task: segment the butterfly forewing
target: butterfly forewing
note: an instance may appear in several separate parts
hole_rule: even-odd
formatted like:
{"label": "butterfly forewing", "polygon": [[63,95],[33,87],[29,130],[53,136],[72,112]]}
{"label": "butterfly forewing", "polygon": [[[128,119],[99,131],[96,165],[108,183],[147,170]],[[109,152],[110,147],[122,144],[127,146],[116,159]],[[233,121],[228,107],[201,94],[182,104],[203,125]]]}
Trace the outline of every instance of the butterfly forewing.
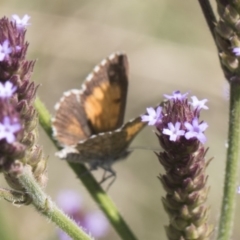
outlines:
{"label": "butterfly forewing", "polygon": [[94,68],[93,72],[89,74],[82,86],[81,90],[71,90],[65,93],[58,104],[56,106],[56,116],[53,120],[53,128],[54,136],[60,144],[62,146],[66,146],[73,145],[93,134],[114,130],[121,126],[123,123],[126,102],[128,83],[128,63],[127,56],[122,53],[116,53],[111,55]]}
{"label": "butterfly forewing", "polygon": [[99,65],[95,67],[93,71],[87,78],[84,89],[85,88],[84,92],[81,96],[81,101],[84,106],[87,118],[88,118],[91,127],[94,134],[113,130],[119,127],[123,124],[126,103],[128,84],[128,63],[127,58],[125,54],[118,53],[110,56],[102,61]]}

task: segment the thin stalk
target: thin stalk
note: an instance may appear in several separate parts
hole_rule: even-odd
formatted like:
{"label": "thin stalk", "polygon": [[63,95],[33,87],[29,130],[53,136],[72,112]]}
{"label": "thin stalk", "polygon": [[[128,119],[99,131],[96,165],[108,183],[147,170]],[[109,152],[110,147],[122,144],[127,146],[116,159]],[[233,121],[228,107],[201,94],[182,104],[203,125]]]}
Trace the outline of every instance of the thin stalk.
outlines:
{"label": "thin stalk", "polygon": [[32,204],[34,205],[38,212],[42,214],[47,217],[50,221],[54,222],[58,226],[71,237],[75,240],[94,240],[89,236],[72,220],[60,210],[44,192],[38,184],[35,179],[32,173],[30,165],[25,165],[22,169],[21,173],[17,177],[20,183],[28,193],[32,200]]}
{"label": "thin stalk", "polygon": [[218,231],[218,240],[227,240],[231,239],[233,225],[236,196],[237,185],[238,173],[240,142],[239,133],[240,135],[240,86],[239,82],[232,81],[230,85],[230,103],[229,122],[228,145],[226,166],[224,186],[224,194],[222,202],[220,221]]}
{"label": "thin stalk", "polygon": [[203,13],[208,26],[214,40],[215,40],[215,29],[214,31],[216,24],[217,21],[215,15],[213,11],[210,3],[209,0],[198,0],[199,3]]}
{"label": "thin stalk", "polygon": [[222,62],[219,53],[220,55],[221,50],[218,45],[216,41],[215,32],[215,27],[217,23],[216,17],[214,13],[210,3],[209,0],[198,0],[199,3],[204,16],[210,31],[217,49],[218,53],[219,61],[223,72],[225,77],[228,81],[234,76]]}
{"label": "thin stalk", "polygon": [[[137,240],[137,239],[128,226],[119,212],[112,200],[108,196],[98,183],[93,176],[83,164],[77,164],[68,162],[69,165],[78,177],[82,182],[92,197],[102,210],[105,215],[116,231],[123,240]],[[60,149],[56,142],[52,137],[51,118],[50,114],[44,105],[38,97],[35,102],[35,108],[37,109],[39,116],[39,121],[42,127],[58,149]],[[85,173],[88,172],[88,174]]]}

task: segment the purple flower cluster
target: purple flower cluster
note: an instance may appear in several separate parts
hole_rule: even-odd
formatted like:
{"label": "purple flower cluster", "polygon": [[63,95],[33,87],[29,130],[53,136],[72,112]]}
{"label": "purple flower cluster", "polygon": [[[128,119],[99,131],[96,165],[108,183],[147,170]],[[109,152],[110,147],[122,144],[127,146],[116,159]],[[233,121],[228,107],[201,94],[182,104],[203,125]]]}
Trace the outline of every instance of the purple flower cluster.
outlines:
{"label": "purple flower cluster", "polygon": [[[28,21],[30,18],[27,14],[21,19],[18,15],[13,15],[11,20],[6,17],[0,18],[0,171],[4,176],[9,186],[19,191],[23,190],[22,186],[19,182],[12,170],[15,166],[16,161],[23,163],[25,165],[30,165],[32,170],[33,175],[41,187],[45,187],[47,182],[46,171],[46,159],[43,154],[42,148],[37,144],[38,130],[37,131],[38,116],[34,104],[37,88],[35,84],[31,79],[34,65],[34,61],[27,61],[26,56],[29,43],[25,41],[26,28],[29,24]],[[29,198],[25,203],[27,204],[31,199]]]}
{"label": "purple flower cluster", "polygon": [[201,109],[209,109],[205,104],[208,99],[198,100],[196,96],[191,97],[192,101],[190,103],[187,98],[188,93],[182,94],[178,91],[174,91],[172,95],[164,95],[169,101],[162,107],[160,106],[155,109],[153,108],[147,108],[147,115],[142,115],[142,121],[148,122],[148,125],[155,125],[160,133],[160,134],[168,136],[170,141],[176,142],[183,137],[188,140],[192,139],[196,139],[202,143],[206,143],[206,137],[204,133],[208,126],[206,122],[199,122],[199,114]]}
{"label": "purple flower cluster", "polygon": [[14,92],[16,91],[16,87],[9,81],[3,83],[0,82],[0,106],[2,106],[6,113],[2,114],[2,120],[0,123],[0,141],[3,140],[10,144],[14,142],[16,138],[15,134],[21,130],[21,126],[19,122],[18,115],[19,114],[15,113],[15,116],[9,112],[8,114],[9,109],[13,110],[10,112],[14,112],[14,108],[10,102],[10,100],[13,96]]}
{"label": "purple flower cluster", "polygon": [[[34,64],[34,62],[25,60],[28,44],[25,40],[26,25],[29,25],[28,21],[30,17],[26,14],[21,20],[17,15],[13,15],[11,20],[5,17],[0,20],[0,111],[0,170],[9,166],[9,164],[17,158],[18,159],[22,158],[25,154],[26,150],[31,147],[35,139],[31,132],[36,125],[33,120],[36,116],[36,111],[34,110],[33,103],[36,91],[34,83],[30,81],[30,78]],[[29,139],[33,139],[30,142]]]}
{"label": "purple flower cluster", "polygon": [[208,189],[206,185],[206,179],[205,170],[209,162],[205,160],[206,152],[203,143],[207,142],[204,132],[208,128],[208,124],[200,120],[200,110],[209,108],[205,105],[208,99],[199,100],[195,95],[188,99],[188,93],[182,94],[178,91],[174,91],[172,95],[164,95],[167,100],[157,108],[148,108],[146,115],[142,116],[142,121],[148,122],[148,124],[156,126],[158,140],[162,148],[161,152],[156,154],[160,163],[166,172],[158,176],[166,193],[162,200],[164,208],[170,218],[169,225],[165,227],[166,233],[168,239],[208,239],[212,232],[212,226],[207,224],[208,212],[208,208],[203,204],[206,201]]}
{"label": "purple flower cluster", "polygon": [[[81,226],[85,231],[91,235],[96,238],[101,238],[107,235],[109,225],[106,219],[102,213],[98,211],[90,212],[84,212],[83,209],[83,201],[82,199],[75,191],[71,190],[66,190],[61,192],[60,192],[57,199],[58,204],[68,216],[69,216],[76,221],[75,222]],[[71,239],[66,233],[59,229],[58,231],[58,235],[60,240],[71,240]]]}

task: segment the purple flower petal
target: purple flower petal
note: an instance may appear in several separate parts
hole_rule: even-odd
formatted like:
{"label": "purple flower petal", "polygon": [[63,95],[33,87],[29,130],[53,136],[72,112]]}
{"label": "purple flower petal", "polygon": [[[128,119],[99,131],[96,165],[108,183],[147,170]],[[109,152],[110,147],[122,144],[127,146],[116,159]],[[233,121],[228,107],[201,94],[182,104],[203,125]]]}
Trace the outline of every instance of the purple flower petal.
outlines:
{"label": "purple flower petal", "polygon": [[148,110],[147,111],[148,115],[142,115],[141,118],[143,122],[148,122],[148,125],[157,125],[160,121],[161,123],[162,113],[162,107],[158,106],[160,107],[157,107],[156,112],[155,109],[151,107],[146,109]]}
{"label": "purple flower petal", "polygon": [[170,100],[178,100],[182,101],[186,99],[188,94],[189,93],[181,94],[180,91],[175,91],[171,94],[173,95],[170,95],[164,94],[164,97]]}
{"label": "purple flower petal", "polygon": [[28,22],[30,18],[30,16],[26,14],[24,15],[22,19],[19,19],[21,18],[17,15],[15,14],[13,15],[12,16],[12,21],[15,22],[18,29],[25,29],[26,26],[30,25]]}
{"label": "purple flower petal", "polygon": [[9,143],[13,143],[16,139],[14,133],[18,132],[21,128],[21,125],[17,122],[11,122],[9,117],[7,116],[5,116],[2,123],[0,121],[0,140],[5,139]]}
{"label": "purple flower petal", "polygon": [[233,52],[235,55],[236,56],[240,56],[240,47],[235,47],[234,49],[233,47]]}
{"label": "purple flower petal", "polygon": [[12,48],[9,46],[10,44],[8,40],[7,39],[1,44],[0,45],[0,61],[3,61],[5,58],[6,57],[12,52]]}
{"label": "purple flower petal", "polygon": [[198,118],[194,118],[191,125],[189,122],[185,122],[184,124],[187,130],[186,134],[185,132],[185,137],[186,139],[190,139],[196,137],[201,143],[205,143],[206,141],[206,137],[203,132],[207,129],[208,125],[207,123],[203,122],[200,124],[199,125]]}
{"label": "purple flower petal", "polygon": [[204,104],[208,101],[207,99],[199,100],[198,99],[196,96],[193,96],[191,97],[192,101],[190,104],[193,106],[194,110],[196,109],[200,110],[203,109],[207,109],[205,110],[210,109]]}
{"label": "purple flower petal", "polygon": [[0,98],[8,98],[12,97],[13,93],[16,91],[17,87],[13,85],[10,81],[6,81],[8,82],[5,82],[5,84],[0,82]]}
{"label": "purple flower petal", "polygon": [[99,238],[105,236],[108,230],[109,226],[108,222],[105,217],[101,212],[97,211],[98,212],[89,213],[85,216],[84,223],[84,227],[86,228],[87,232],[90,232],[94,237]]}
{"label": "purple flower petal", "polygon": [[168,129],[166,128],[163,129],[163,134],[171,136],[169,137],[170,141],[174,141],[175,142],[178,138],[179,137],[184,135],[185,133],[185,131],[184,130],[180,130],[181,124],[180,122],[176,122],[174,126],[172,122],[168,123]]}
{"label": "purple flower petal", "polygon": [[83,203],[82,197],[76,192],[72,190],[62,190],[58,195],[57,202],[58,204],[62,209],[65,213],[69,214],[69,215],[78,211],[81,210],[82,206],[82,201]]}

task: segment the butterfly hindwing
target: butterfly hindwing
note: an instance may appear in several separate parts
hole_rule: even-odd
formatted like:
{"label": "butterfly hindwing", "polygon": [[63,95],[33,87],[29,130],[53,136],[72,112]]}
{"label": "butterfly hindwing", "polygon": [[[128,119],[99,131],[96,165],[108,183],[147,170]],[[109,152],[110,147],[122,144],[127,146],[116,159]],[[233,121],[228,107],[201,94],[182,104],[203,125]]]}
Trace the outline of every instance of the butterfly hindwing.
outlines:
{"label": "butterfly hindwing", "polygon": [[85,139],[91,135],[91,131],[89,127],[84,109],[80,102],[80,98],[82,93],[80,90],[71,90],[64,93],[64,95],[61,99],[59,103],[55,107],[56,111],[57,110],[55,118],[52,120],[53,134],[61,146],[69,146],[75,144],[81,140]]}
{"label": "butterfly hindwing", "polygon": [[92,136],[84,141],[80,141],[77,145],[72,148],[64,149],[61,151],[60,156],[67,159],[68,161],[81,163],[86,162],[96,165],[95,163],[96,161],[101,168],[101,164],[106,164],[106,162],[113,162],[117,160],[125,157],[128,153],[128,148],[130,144],[135,137],[142,129],[145,125],[147,124],[141,121],[141,117],[138,117],[130,121],[125,124],[120,128],[113,131],[98,134]]}

